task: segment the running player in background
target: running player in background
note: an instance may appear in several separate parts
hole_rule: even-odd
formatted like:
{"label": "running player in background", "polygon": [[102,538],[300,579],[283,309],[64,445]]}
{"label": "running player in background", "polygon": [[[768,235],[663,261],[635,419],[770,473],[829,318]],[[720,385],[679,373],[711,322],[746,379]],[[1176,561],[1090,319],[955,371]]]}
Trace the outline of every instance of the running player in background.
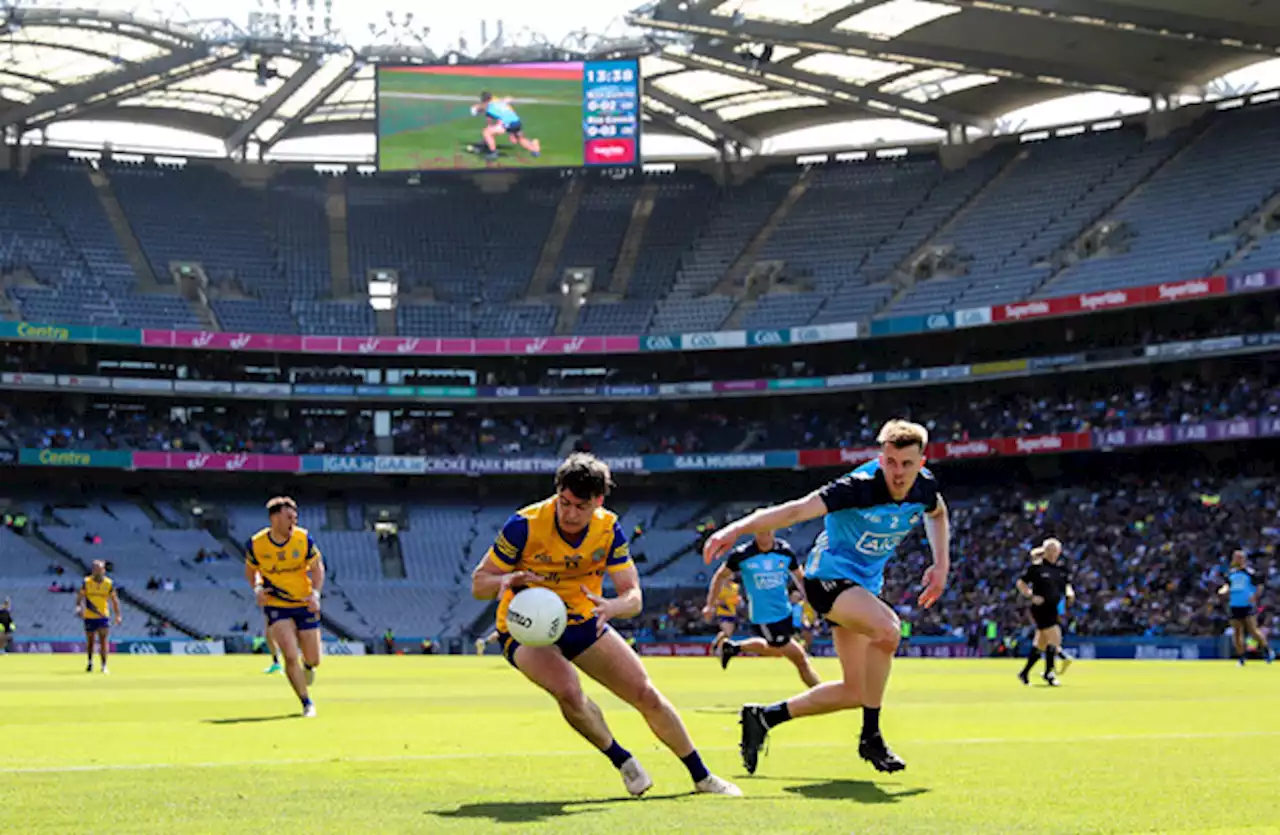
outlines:
{"label": "running player in background", "polygon": [[486,644],[495,643],[500,639],[500,634],[496,628],[485,636],[476,639],[474,644],[475,648],[475,654],[478,656],[484,655]]}
{"label": "running player in background", "polygon": [[805,651],[794,639],[795,626],[788,588],[789,581],[793,581],[798,589],[803,586],[803,577],[796,554],[785,540],[776,539],[772,530],[759,533],[750,541],[736,547],[713,576],[708,591],[708,606],[718,597],[720,588],[735,575],[741,576],[741,587],[747,600],[748,618],[759,636],[744,641],[722,640],[719,647],[719,656],[722,668],[727,668],[730,660],[737,655],[784,657],[794,665],[806,686],[815,687],[820,681]]}
{"label": "running player in background", "polygon": [[279,662],[279,651],[276,643],[272,636],[272,632],[270,628],[270,621],[264,613],[264,638],[267,648],[271,655],[272,662],[264,671],[265,674],[270,675],[278,673],[283,669]]}
{"label": "running player in background", "polygon": [[823,683],[793,698],[770,705],[748,704],[741,709],[741,752],[747,773],[755,773],[759,752],[772,728],[791,719],[861,708],[864,716],[858,754],[881,772],[901,771],[906,765],[885,743],[879,725],[882,702],[893,659],[901,637],[900,621],[893,609],[878,597],[884,584],[884,566],[913,527],[923,522],[934,560],[923,576],[924,589],[917,601],[926,608],[933,606],[945,590],[950,564],[950,518],[933,475],[923,465],[929,435],[923,426],[901,420],[891,420],[879,431],[880,456],[801,499],[751,513],[710,536],[703,550],[707,564],[727,552],[739,536],[784,528],[824,516],[824,531],[816,541],[805,567],[805,596],[817,613],[828,620],[843,673],[842,681]]}
{"label": "running player in background", "polygon": [[6,597],[2,605],[0,605],[0,654],[4,654],[7,650],[7,647],[12,639],[13,629],[12,607],[11,600]]}
{"label": "running player in background", "polygon": [[95,638],[98,643],[102,674],[108,674],[109,636],[111,617],[114,612],[114,624],[118,626],[122,623],[122,613],[118,596],[111,578],[107,576],[105,561],[95,559],[91,566],[91,574],[85,577],[77,596],[75,611],[83,620],[86,637],[87,665],[86,672],[92,672]]}
{"label": "running player in background", "polygon": [[716,619],[719,630],[713,642],[713,648],[718,652],[723,643],[732,639],[737,629],[737,613],[742,600],[740,584],[735,580],[730,579],[720,586],[719,590],[714,596],[710,595],[703,609],[704,618],[708,621]]}
{"label": "running player in background", "polygon": [[792,589],[789,596],[791,601],[793,630],[799,636],[798,641],[807,653],[812,645],[815,622],[815,617],[808,603],[804,598],[802,588]]}
{"label": "running player in background", "polygon": [[522,121],[513,106],[511,98],[496,99],[488,91],[480,93],[480,103],[472,106],[471,111],[474,116],[483,111],[486,118],[486,126],[481,136],[487,151],[486,159],[493,162],[499,158],[495,139],[504,132],[515,143],[531,153],[535,158],[540,156],[540,142],[536,139],[529,140],[525,137]]}
{"label": "running player in background", "polygon": [[281,496],[268,500],[269,526],[256,533],[246,545],[245,577],[254,589],[256,603],[264,610],[268,623],[268,634],[284,657],[286,675],[301,703],[304,717],[308,719],[317,715],[307,688],[314,682],[314,670],[321,662],[320,599],[325,573],[321,554],[308,532],[297,525],[297,503],[289,497]]}
{"label": "running player in background", "polygon": [[[1032,562],[1016,583],[1019,593],[1031,601],[1030,611],[1035,627],[1034,641],[1025,665],[1017,677],[1025,685],[1029,684],[1028,675],[1043,653],[1045,664],[1044,680],[1050,687],[1059,685],[1054,669],[1062,641],[1062,632],[1059,620],[1059,606],[1065,600],[1069,602],[1074,600],[1074,591],[1070,585],[1068,571],[1060,561],[1062,545],[1057,538],[1049,538],[1031,551]],[[1064,673],[1071,659],[1064,657]]]}
{"label": "running player in background", "polygon": [[1247,557],[1244,551],[1238,550],[1232,553],[1228,575],[1228,582],[1219,589],[1219,595],[1229,596],[1230,621],[1233,631],[1234,647],[1241,666],[1246,662],[1246,635],[1256,640],[1268,664],[1274,660],[1275,654],[1267,639],[1258,628],[1256,621],[1256,604],[1262,590],[1255,584],[1252,570],[1247,563]]}
{"label": "running player in background", "polygon": [[[616,741],[597,705],[584,694],[575,666],[640,712],[654,733],[686,766],[697,792],[741,796],[739,788],[707,771],[675,708],[652,684],[639,658],[608,621],[636,616],[643,604],[638,575],[616,515],[602,506],[613,484],[608,464],[586,453],[573,453],[556,469],[554,496],[521,509],[508,519],[494,544],[472,573],[472,593],[478,600],[498,599],[497,626],[506,660],[524,676],[554,697],[566,722],[606,756],[619,771],[630,795],[641,796],[654,783],[637,759]],[[562,636],[552,647],[523,646],[507,632],[507,610],[516,592],[531,585],[553,590],[565,602],[568,623]],[[611,599],[603,597],[603,579],[609,573],[617,595]]]}

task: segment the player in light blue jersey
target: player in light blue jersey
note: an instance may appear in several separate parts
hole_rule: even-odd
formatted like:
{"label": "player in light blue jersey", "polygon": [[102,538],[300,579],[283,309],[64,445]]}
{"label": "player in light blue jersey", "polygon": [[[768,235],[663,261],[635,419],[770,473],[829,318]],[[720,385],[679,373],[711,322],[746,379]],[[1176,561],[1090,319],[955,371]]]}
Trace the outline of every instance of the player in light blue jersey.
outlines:
{"label": "player in light blue jersey", "polygon": [[924,574],[919,604],[927,609],[937,602],[945,589],[950,565],[949,515],[933,475],[923,465],[929,435],[923,426],[901,420],[891,420],[879,431],[879,457],[800,499],[755,512],[721,529],[706,542],[703,558],[709,563],[726,552],[740,536],[793,526],[823,516],[825,528],[812,549],[805,570],[805,593],[814,610],[831,624],[833,641],[843,669],[843,680],[823,683],[793,698],[770,705],[748,704],[741,709],[741,752],[747,773],[754,773],[768,730],[791,719],[862,707],[863,723],[858,754],[882,773],[903,770],[905,763],[887,747],[879,727],[881,706],[893,658],[901,638],[900,620],[892,608],[878,597],[883,585],[885,564],[914,526],[924,524],[934,560]]}
{"label": "player in light blue jersey", "polygon": [[803,587],[803,578],[797,556],[785,540],[775,538],[773,531],[764,531],[756,534],[753,540],[735,548],[713,576],[708,590],[707,605],[712,606],[724,585],[736,574],[741,577],[739,585],[748,602],[748,618],[759,636],[742,641],[723,640],[718,648],[722,668],[727,668],[730,660],[737,655],[783,657],[792,662],[806,685],[815,687],[820,681],[804,649],[793,637],[795,632],[788,584],[793,581],[797,589]]}
{"label": "player in light blue jersey", "polygon": [[486,91],[481,93],[479,103],[471,107],[472,115],[479,115],[482,111],[486,119],[486,126],[482,134],[483,141],[487,151],[486,158],[491,161],[498,160],[498,154],[496,141],[498,136],[505,133],[512,141],[531,153],[535,157],[540,156],[540,140],[525,138],[522,120],[512,105],[512,98],[495,99],[491,93]]}
{"label": "player in light blue jersey", "polygon": [[1271,648],[1267,639],[1258,628],[1255,615],[1257,602],[1261,590],[1255,583],[1252,570],[1248,566],[1246,552],[1238,550],[1233,553],[1228,574],[1228,582],[1219,589],[1219,594],[1229,597],[1230,615],[1234,644],[1239,663],[1242,667],[1246,660],[1246,634],[1257,642],[1268,663],[1274,661],[1275,653]]}

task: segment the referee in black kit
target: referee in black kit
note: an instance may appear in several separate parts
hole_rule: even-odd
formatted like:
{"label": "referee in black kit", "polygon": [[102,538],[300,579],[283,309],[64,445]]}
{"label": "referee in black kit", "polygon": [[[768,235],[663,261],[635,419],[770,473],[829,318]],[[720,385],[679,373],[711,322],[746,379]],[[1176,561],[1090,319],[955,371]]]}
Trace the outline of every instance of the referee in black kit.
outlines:
{"label": "referee in black kit", "polygon": [[[1031,550],[1032,561],[1017,583],[1018,592],[1031,601],[1031,614],[1036,628],[1033,645],[1024,667],[1018,677],[1024,685],[1029,684],[1029,673],[1043,653],[1045,661],[1044,681],[1050,686],[1058,686],[1054,668],[1055,662],[1061,652],[1062,633],[1059,621],[1059,606],[1065,597],[1069,604],[1075,596],[1070,583],[1067,569],[1060,561],[1062,544],[1057,538],[1047,538],[1042,545]],[[1071,659],[1062,653],[1064,673]]]}

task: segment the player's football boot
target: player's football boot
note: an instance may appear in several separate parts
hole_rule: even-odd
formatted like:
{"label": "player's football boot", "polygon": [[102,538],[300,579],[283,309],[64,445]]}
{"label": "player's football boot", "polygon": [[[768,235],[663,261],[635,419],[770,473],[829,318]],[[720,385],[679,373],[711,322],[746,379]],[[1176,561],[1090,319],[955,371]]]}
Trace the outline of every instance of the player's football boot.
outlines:
{"label": "player's football boot", "polygon": [[734,657],[739,654],[739,649],[736,644],[728,640],[723,640],[719,647],[719,656],[722,669],[727,669],[730,660]]}
{"label": "player's football boot", "polygon": [[1025,670],[1018,673],[1018,678],[1023,685],[1029,685],[1029,680],[1027,672]]}
{"label": "player's football boot", "polygon": [[904,761],[889,749],[882,736],[877,733],[872,736],[862,737],[859,743],[859,754],[862,759],[872,764],[877,771],[888,773],[904,770],[906,766]]}
{"label": "player's football boot", "polygon": [[619,769],[626,789],[632,796],[639,797],[651,788],[654,781],[634,756],[624,762]]}
{"label": "player's football boot", "polygon": [[710,774],[695,784],[695,791],[699,793],[706,793],[737,797],[742,797],[743,793],[738,786],[718,776]]}
{"label": "player's football boot", "polygon": [[314,704],[308,704],[304,706],[302,713],[302,718],[315,718],[317,714]]}
{"label": "player's football boot", "polygon": [[282,672],[282,666],[278,662],[274,661],[264,670],[264,674],[270,675]]}
{"label": "player's football boot", "polygon": [[1058,676],[1065,674],[1072,664],[1074,659],[1069,655],[1064,652],[1060,652],[1059,657],[1059,669],[1056,671]]}
{"label": "player's football boot", "polygon": [[1055,674],[1051,671],[1044,674],[1042,677],[1048,687],[1058,687],[1059,683]]}
{"label": "player's football boot", "polygon": [[743,706],[740,712],[741,738],[740,749],[743,765],[748,774],[754,774],[758,764],[759,752],[764,745],[768,734],[768,726],[764,718],[764,706],[757,704],[749,704]]}

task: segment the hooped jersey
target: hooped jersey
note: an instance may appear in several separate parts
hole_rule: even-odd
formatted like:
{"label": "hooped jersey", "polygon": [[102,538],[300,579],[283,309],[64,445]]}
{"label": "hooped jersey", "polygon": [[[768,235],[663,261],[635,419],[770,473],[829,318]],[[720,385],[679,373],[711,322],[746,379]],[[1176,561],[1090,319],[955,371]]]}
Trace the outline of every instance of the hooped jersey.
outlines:
{"label": "hooped jersey", "polygon": [[822,580],[852,580],[874,594],[879,594],[883,586],[884,566],[913,528],[922,523],[925,515],[936,510],[940,495],[937,482],[928,468],[922,468],[909,493],[900,502],[892,498],[878,460],[872,460],[819,490],[828,511],[824,519],[824,528],[811,551],[805,570],[806,577]]}
{"label": "hooped jersey", "polygon": [[314,588],[308,571],[323,557],[306,529],[296,526],[282,544],[272,540],[270,528],[264,528],[252,537],[246,545],[246,561],[258,571],[267,598],[266,605],[277,607],[294,608],[305,606]]}
{"label": "hooped jersey", "polygon": [[[486,556],[506,572],[527,571],[538,575],[539,581],[531,584],[551,589],[565,602],[568,625],[585,622],[594,616],[595,606],[583,591],[583,587],[598,596],[602,594],[604,575],[633,566],[627,540],[618,523],[616,514],[603,508],[596,508],[586,529],[577,538],[562,534],[557,523],[555,506],[557,500],[555,496],[520,509],[509,518]],[[507,591],[499,602],[496,625],[500,631],[507,631],[507,611],[515,592]]]}
{"label": "hooped jersey", "polygon": [[101,581],[95,580],[91,574],[84,578],[82,589],[84,593],[84,603],[82,611],[82,618],[86,620],[110,618],[112,614],[110,610],[111,596],[114,589],[114,584],[111,578],[104,575]]}

